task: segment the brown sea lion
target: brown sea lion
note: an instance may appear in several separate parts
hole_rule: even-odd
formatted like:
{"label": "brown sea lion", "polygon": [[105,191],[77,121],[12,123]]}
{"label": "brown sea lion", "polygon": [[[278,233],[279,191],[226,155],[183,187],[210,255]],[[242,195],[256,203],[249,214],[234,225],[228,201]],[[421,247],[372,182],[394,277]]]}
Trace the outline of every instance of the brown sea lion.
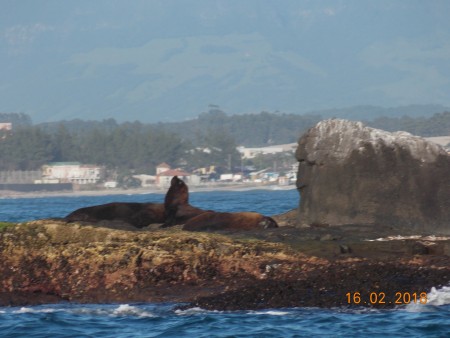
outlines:
{"label": "brown sea lion", "polygon": [[188,220],[205,212],[205,210],[189,205],[189,194],[188,187],[185,182],[180,179],[176,176],[174,176],[171,181],[171,184],[167,193],[166,194],[164,203],[165,211],[165,222],[161,227],[163,228],[185,223]]}
{"label": "brown sea lion", "polygon": [[234,213],[218,212],[210,212],[205,212],[187,221],[183,227],[183,230],[192,231],[210,231],[233,230],[251,230],[258,229],[277,228],[278,226],[276,222],[271,218],[255,212],[238,212]]}
{"label": "brown sea lion", "polygon": [[179,205],[184,205],[189,203],[189,192],[188,187],[183,180],[179,179],[178,176],[174,176],[171,180],[170,186],[165,196],[164,204],[166,208],[175,207]]}
{"label": "brown sea lion", "polygon": [[81,208],[74,211],[65,217],[64,219],[69,222],[79,221],[96,223],[102,221],[118,221],[130,224],[137,228],[141,228],[154,223],[163,223],[165,219],[164,204],[160,203],[136,203],[114,202],[106,204]]}

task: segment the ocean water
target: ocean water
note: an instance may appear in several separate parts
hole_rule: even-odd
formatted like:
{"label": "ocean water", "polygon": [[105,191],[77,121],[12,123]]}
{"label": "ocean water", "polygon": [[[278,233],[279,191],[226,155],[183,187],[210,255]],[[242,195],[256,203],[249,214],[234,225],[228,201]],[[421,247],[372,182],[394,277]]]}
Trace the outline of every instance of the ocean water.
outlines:
{"label": "ocean water", "polygon": [[[118,338],[133,337],[306,337],[363,337],[367,335],[374,337],[450,337],[450,286],[432,290],[428,295],[428,304],[409,304],[408,306],[389,310],[376,310],[365,308],[336,308],[330,309],[304,308],[269,309],[261,311],[207,311],[197,308],[181,311],[175,309],[180,304],[168,303],[108,304],[63,304],[20,307],[0,307],[0,337],[114,337]],[[0,221],[18,222],[44,218],[61,217],[78,208],[85,206],[115,201],[162,202],[164,196],[160,194],[143,194],[85,197],[56,197],[0,199]],[[235,192],[206,192],[190,193],[190,203],[201,208],[223,211],[255,211],[270,215],[281,213],[298,206],[298,193],[294,190],[255,190]]]}
{"label": "ocean water", "polygon": [[[164,199],[164,194],[154,194],[91,196],[84,196],[68,197],[64,196],[56,197],[30,198],[0,198],[0,221],[20,222],[45,218],[63,217],[72,211],[79,208],[92,205],[114,202],[148,202],[163,203]],[[235,191],[192,192],[189,195],[189,202],[193,205],[205,209],[219,211],[249,211],[260,212],[268,216],[288,211],[298,206],[299,200],[298,192],[294,189],[289,190],[257,190]]]}

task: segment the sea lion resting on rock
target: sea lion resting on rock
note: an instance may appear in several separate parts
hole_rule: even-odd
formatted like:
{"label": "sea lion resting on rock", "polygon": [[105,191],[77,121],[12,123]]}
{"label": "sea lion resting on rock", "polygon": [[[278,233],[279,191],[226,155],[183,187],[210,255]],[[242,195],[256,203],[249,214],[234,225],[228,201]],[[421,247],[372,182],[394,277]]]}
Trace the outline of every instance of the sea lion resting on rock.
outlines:
{"label": "sea lion resting on rock", "polygon": [[234,213],[218,212],[207,211],[191,219],[183,226],[183,230],[192,231],[210,231],[233,230],[251,230],[258,229],[277,228],[278,226],[275,220],[271,218],[255,212],[238,212]]}
{"label": "sea lion resting on rock", "polygon": [[141,228],[154,223],[163,223],[165,219],[164,208],[164,204],[160,203],[136,203],[115,202],[111,203],[81,208],[74,211],[65,217],[64,219],[69,222],[79,221],[86,222],[115,221],[119,221],[130,224],[138,228]]}
{"label": "sea lion resting on rock", "polygon": [[165,196],[164,204],[160,203],[133,203],[117,202],[81,208],[74,211],[64,218],[67,222],[73,222],[78,221],[96,223],[104,221],[126,223],[138,228],[144,227],[150,224],[164,223],[163,227],[174,226],[172,225],[182,224],[191,218],[206,211],[192,206],[188,204],[189,197],[188,188],[186,184],[176,176],[171,179],[171,185]]}
{"label": "sea lion resting on rock", "polygon": [[185,182],[180,179],[176,176],[174,176],[171,181],[171,184],[167,193],[166,194],[164,203],[165,213],[165,222],[161,227],[163,228],[185,223],[186,221],[203,213],[207,211],[205,210],[194,207],[189,204],[189,194],[188,187]]}
{"label": "sea lion resting on rock", "polygon": [[154,203],[123,203],[117,202],[106,204],[87,207],[75,210],[64,218],[68,222],[80,221],[85,222],[118,221],[126,223],[138,228],[144,227],[150,224],[163,223],[163,228],[185,223],[183,229],[191,231],[216,230],[243,230],[262,229],[278,227],[277,223],[273,219],[254,212],[249,212],[229,213],[209,211],[194,207],[189,204],[189,193],[187,185],[180,179],[176,175],[171,179],[171,184],[165,197],[164,204]]}

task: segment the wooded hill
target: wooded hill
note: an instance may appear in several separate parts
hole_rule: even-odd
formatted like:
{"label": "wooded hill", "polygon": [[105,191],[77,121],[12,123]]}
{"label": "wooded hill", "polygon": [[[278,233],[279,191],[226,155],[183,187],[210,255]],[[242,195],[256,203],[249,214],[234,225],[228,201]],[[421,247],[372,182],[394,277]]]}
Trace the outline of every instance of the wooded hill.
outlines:
{"label": "wooded hill", "polygon": [[[302,115],[262,112],[258,114],[227,115],[217,107],[213,107],[206,113],[200,114],[198,118],[182,122],[147,124],[136,122],[119,123],[112,119],[97,121],[74,120],[31,125],[31,119],[25,114],[0,114],[0,122],[13,122],[13,132],[1,131],[0,140],[0,170],[34,170],[46,163],[54,161],[75,161],[100,164],[112,169],[133,170],[144,172],[153,172],[155,166],[161,162],[166,162],[173,166],[182,166],[188,169],[204,166],[215,165],[229,170],[242,164],[236,146],[241,145],[249,147],[297,142],[300,135],[323,118],[317,115]],[[434,136],[450,135],[450,112],[442,112],[429,117],[380,117],[370,121],[364,121],[367,125],[389,131],[401,130],[425,137]]]}

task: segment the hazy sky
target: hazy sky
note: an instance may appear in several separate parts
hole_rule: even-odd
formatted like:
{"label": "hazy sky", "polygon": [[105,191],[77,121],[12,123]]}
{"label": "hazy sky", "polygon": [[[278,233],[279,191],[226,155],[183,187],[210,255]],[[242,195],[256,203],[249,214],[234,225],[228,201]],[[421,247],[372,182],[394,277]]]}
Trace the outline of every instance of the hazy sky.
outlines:
{"label": "hazy sky", "polygon": [[257,0],[104,0],[51,1],[39,0],[0,0],[0,112],[27,112],[35,122],[65,119],[101,119],[113,117],[119,120],[172,121],[195,117],[210,104],[217,104],[229,113],[258,112],[262,110],[303,113],[313,110],[368,104],[386,107],[413,104],[441,104],[450,107],[450,1],[444,0],[349,0],[345,1]]}

